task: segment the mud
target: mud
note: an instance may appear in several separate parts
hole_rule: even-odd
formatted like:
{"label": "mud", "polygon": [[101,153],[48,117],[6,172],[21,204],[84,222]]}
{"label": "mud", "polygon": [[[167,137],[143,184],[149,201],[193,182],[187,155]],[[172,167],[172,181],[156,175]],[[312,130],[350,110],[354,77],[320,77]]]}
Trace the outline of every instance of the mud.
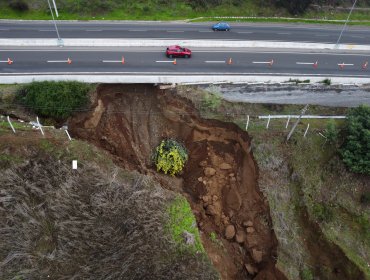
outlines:
{"label": "mud", "polygon": [[[174,90],[165,91],[149,85],[100,85],[95,93],[93,111],[78,114],[71,118],[68,125],[73,136],[85,139],[109,151],[124,168],[135,170],[154,176],[165,187],[183,193],[189,200],[201,231],[203,244],[210,258],[223,279],[287,279],[275,268],[277,241],[272,228],[268,205],[257,185],[258,169],[250,152],[250,139],[246,133],[233,124],[201,119],[191,103],[175,94]],[[174,138],[184,143],[189,151],[189,161],[182,175],[178,179],[159,174],[155,171],[150,160],[152,151],[164,138]]]}

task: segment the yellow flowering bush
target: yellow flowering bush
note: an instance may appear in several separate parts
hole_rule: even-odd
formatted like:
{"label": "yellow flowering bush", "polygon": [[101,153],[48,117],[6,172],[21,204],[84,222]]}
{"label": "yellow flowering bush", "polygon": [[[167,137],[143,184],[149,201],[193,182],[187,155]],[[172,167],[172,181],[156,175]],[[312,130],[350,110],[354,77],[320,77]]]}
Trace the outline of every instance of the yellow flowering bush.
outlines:
{"label": "yellow flowering bush", "polygon": [[183,145],[176,141],[172,139],[167,139],[161,141],[160,145],[156,148],[153,157],[153,161],[156,166],[157,170],[158,171],[162,170],[165,174],[169,174],[173,176],[181,172],[183,169],[188,158],[188,153],[186,149]]}

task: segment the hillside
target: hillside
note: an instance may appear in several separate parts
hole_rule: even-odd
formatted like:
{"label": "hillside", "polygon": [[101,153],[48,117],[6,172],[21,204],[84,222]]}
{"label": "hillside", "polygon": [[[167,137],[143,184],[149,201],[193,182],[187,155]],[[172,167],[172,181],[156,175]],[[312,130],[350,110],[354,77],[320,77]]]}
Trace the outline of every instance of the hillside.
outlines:
{"label": "hillside", "polygon": [[[32,263],[47,273],[61,267],[72,268],[56,271],[66,276],[78,273],[109,273],[113,276],[123,272],[132,273],[130,279],[140,279],[151,273],[155,279],[174,273],[172,278],[185,279],[218,279],[205,254],[193,250],[183,251],[185,238],[175,238],[166,230],[168,222],[168,206],[178,201],[175,194],[182,194],[190,204],[195,220],[186,228],[197,236],[192,225],[197,225],[203,248],[222,279],[369,279],[369,240],[370,188],[368,176],[350,173],[340,159],[338,149],[341,144],[342,131],[334,144],[327,142],[319,133],[326,135],[327,121],[310,121],[311,128],[306,138],[302,136],[308,121],[301,121],[291,141],[286,142],[285,120],[273,120],[266,130],[266,121],[255,118],[261,114],[298,113],[302,106],[290,105],[266,105],[225,102],[212,86],[211,93],[196,87],[181,87],[163,90],[151,85],[93,85],[90,90],[91,103],[83,109],[76,108],[68,123],[70,134],[79,140],[68,141],[62,131],[49,129],[44,140],[40,133],[17,123],[19,134],[13,135],[3,120],[1,127],[1,165],[6,175],[1,182],[5,186],[0,206],[2,223],[13,217],[19,218],[20,223],[10,224],[11,231],[3,233],[5,242],[0,251],[7,273],[28,273],[25,278],[35,272],[23,266],[25,262],[10,262],[27,255],[12,254],[9,261],[5,252],[23,252],[33,244],[41,244],[31,255]],[[172,177],[157,172],[151,161],[151,153],[161,140],[168,138],[177,139],[189,150],[189,160],[182,174]],[[34,115],[12,98],[20,86],[0,86],[2,112],[33,119]],[[47,223],[47,234],[40,234],[40,230],[49,213],[58,224],[68,223],[84,230],[76,231],[72,226],[71,233],[77,242],[68,247],[59,247],[54,244],[70,244],[69,230],[62,227],[56,230]],[[348,109],[311,106],[309,112],[319,114],[345,114]],[[113,266],[111,249],[115,257],[143,261],[129,266]],[[29,199],[18,207],[5,203],[9,198],[25,196],[38,199]],[[65,258],[75,249],[82,256],[74,267]],[[35,223],[21,223],[30,216],[28,209],[36,210]],[[71,159],[78,159],[81,164],[77,172],[70,169]],[[85,262],[91,252],[99,265]],[[107,270],[96,270],[103,261],[108,261]],[[251,122],[246,133],[246,115],[251,115]],[[157,248],[162,257],[153,256],[151,248]],[[23,236],[31,236],[38,242],[31,242]],[[343,126],[343,122],[336,122],[339,131]],[[113,219],[108,213],[113,213],[121,219]],[[27,203],[40,206],[32,209]],[[123,241],[128,239],[134,248]],[[38,104],[36,109],[47,109]],[[94,240],[86,245],[85,239]],[[43,121],[53,122],[44,116]],[[123,256],[122,251],[131,252]],[[117,239],[109,239],[113,234]]]}
{"label": "hillside", "polygon": [[[60,14],[59,19],[107,19],[130,20],[136,19],[155,20],[192,19],[200,17],[230,16],[255,17],[296,17],[326,19],[346,19],[348,12],[348,8],[352,5],[351,1],[335,0],[337,1],[299,0],[292,1],[280,0],[259,1],[253,0],[203,0],[173,1],[161,0],[139,1],[125,1],[111,0],[107,1],[89,0],[80,0],[76,1],[64,0],[57,1]],[[50,19],[50,12],[48,9],[47,2],[42,0],[10,0],[0,3],[0,18],[45,19]],[[369,20],[368,9],[370,6],[369,0],[364,0],[357,3],[356,9],[352,14],[351,19],[362,20]]]}

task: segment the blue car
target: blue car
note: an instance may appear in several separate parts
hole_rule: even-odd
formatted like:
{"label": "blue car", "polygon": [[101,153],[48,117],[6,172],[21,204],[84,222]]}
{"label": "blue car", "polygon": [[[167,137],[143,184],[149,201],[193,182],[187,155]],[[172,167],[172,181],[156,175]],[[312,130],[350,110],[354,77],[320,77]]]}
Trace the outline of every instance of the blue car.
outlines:
{"label": "blue car", "polygon": [[212,26],[212,30],[215,31],[229,31],[230,29],[230,25],[228,23],[222,22],[220,22]]}

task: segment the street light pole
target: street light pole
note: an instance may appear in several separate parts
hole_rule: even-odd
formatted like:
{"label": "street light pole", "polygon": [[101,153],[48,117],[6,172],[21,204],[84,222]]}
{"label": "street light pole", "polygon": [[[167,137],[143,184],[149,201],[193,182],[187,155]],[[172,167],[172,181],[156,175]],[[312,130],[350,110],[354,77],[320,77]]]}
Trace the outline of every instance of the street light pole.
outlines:
{"label": "street light pole", "polygon": [[343,33],[346,27],[352,12],[356,4],[357,0],[355,0],[355,1],[350,11],[346,21],[342,29],[338,39],[334,48],[338,49],[337,48],[339,47],[339,43]]}
{"label": "street light pole", "polygon": [[62,47],[63,45],[63,41],[60,36],[57,26],[54,16],[51,6],[50,1],[51,0],[47,0],[49,7],[52,17],[53,21],[56,31],[58,38],[58,46]]}

